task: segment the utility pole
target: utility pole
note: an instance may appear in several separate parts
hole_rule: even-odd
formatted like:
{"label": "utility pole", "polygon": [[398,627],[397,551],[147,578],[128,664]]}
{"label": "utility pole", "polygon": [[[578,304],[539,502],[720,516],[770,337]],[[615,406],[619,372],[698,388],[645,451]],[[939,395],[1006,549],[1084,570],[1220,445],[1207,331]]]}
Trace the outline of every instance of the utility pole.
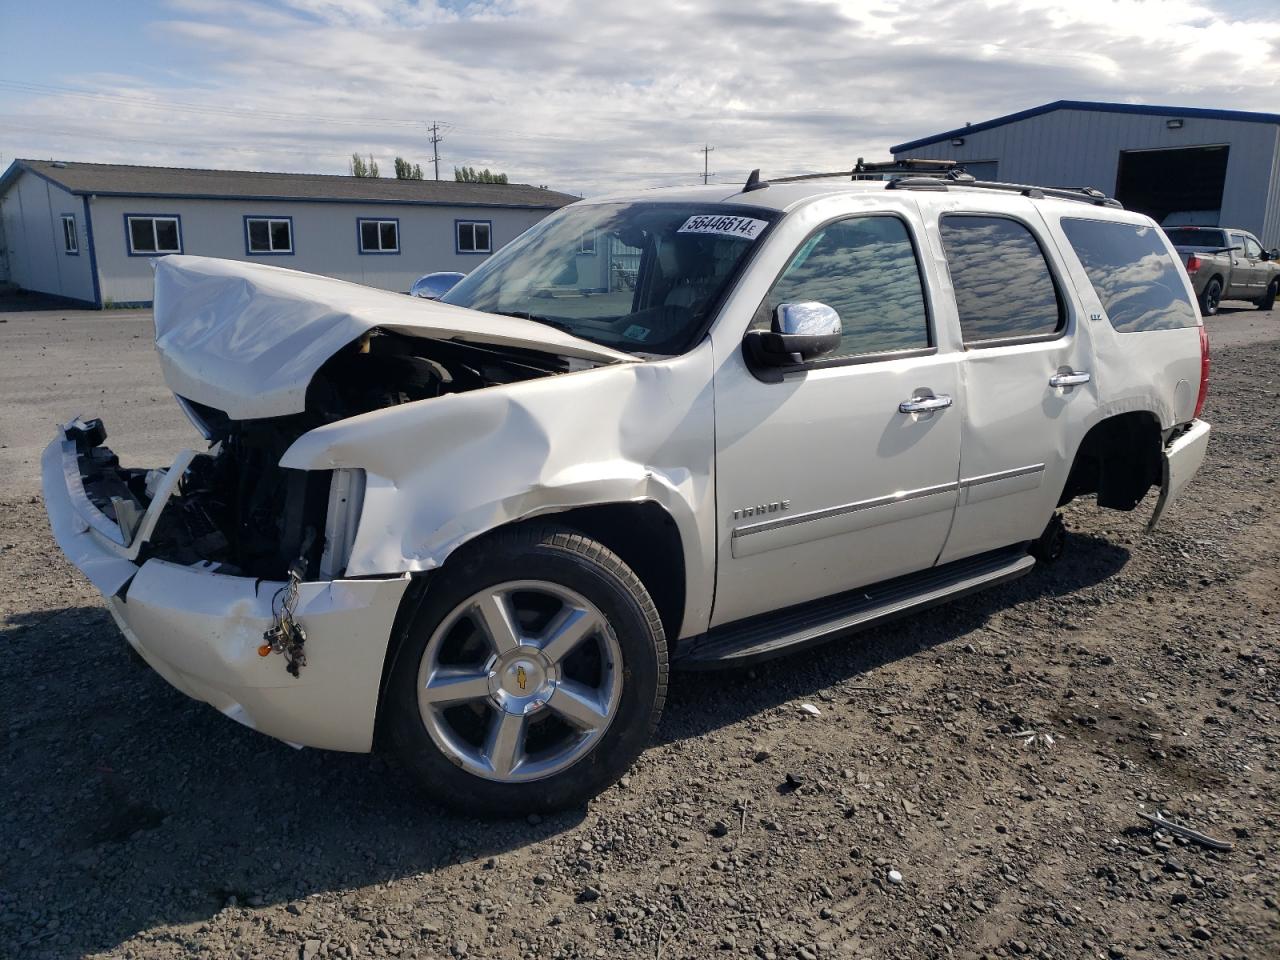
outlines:
{"label": "utility pole", "polygon": [[433,149],[433,158],[435,177],[438,182],[440,178],[438,145],[443,138],[438,135],[438,122],[434,122],[431,126],[432,135],[430,139]]}
{"label": "utility pole", "polygon": [[700,152],[704,152],[704,185],[709,184],[709,153],[713,151],[715,148],[708,145],[704,145]]}

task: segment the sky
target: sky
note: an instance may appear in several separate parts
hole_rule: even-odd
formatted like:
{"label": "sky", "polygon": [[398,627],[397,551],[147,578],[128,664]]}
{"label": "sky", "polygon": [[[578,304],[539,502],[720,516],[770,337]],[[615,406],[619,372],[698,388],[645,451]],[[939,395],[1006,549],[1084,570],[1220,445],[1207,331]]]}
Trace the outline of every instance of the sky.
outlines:
{"label": "sky", "polygon": [[1062,98],[1280,112],[1280,7],[1273,2],[1194,0],[909,0],[644,0],[638,4],[581,0],[422,0],[224,0],[60,0],[56,3],[0,0],[0,170],[15,157],[342,174],[353,151],[373,156],[387,177],[398,154],[431,170],[431,123],[438,123],[441,175],[450,179],[457,164],[506,172],[512,179],[581,195],[701,181],[706,144],[713,181],[740,182],[757,166],[765,177],[847,168],[858,158],[887,159],[894,144]]}

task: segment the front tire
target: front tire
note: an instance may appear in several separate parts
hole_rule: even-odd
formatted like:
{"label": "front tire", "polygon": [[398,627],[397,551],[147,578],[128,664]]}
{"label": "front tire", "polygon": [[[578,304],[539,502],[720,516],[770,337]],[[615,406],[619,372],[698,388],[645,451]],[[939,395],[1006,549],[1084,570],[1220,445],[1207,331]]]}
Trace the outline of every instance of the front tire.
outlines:
{"label": "front tire", "polygon": [[1207,317],[1216,315],[1222,298],[1223,288],[1220,280],[1213,278],[1208,283],[1200,298],[1200,303],[1202,315]]}
{"label": "front tire", "polygon": [[397,756],[435,799],[463,813],[514,817],[579,805],[607,788],[623,774],[647,744],[661,716],[667,685],[666,642],[660,618],[650,595],[635,573],[606,546],[560,525],[538,523],[514,527],[461,549],[432,581],[393,663],[387,689],[387,730]]}
{"label": "front tire", "polygon": [[1280,296],[1280,278],[1272,280],[1262,300],[1258,301],[1257,305],[1261,311],[1270,311],[1274,306],[1278,296]]}

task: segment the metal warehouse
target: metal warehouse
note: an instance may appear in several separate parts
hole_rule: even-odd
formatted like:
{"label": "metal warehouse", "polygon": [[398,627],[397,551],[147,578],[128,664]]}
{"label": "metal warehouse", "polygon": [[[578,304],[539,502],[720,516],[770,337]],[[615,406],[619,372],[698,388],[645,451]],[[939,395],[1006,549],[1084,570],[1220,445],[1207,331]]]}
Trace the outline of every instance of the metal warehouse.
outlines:
{"label": "metal warehouse", "polygon": [[578,199],[570,195],[526,185],[150,167],[16,159],[0,177],[0,278],[27,290],[67,297],[97,306],[150,303],[152,295],[151,259],[173,252],[263,262],[403,292],[422,274],[443,270],[470,271],[494,251],[555,210]]}
{"label": "metal warehouse", "polygon": [[1052,186],[1093,186],[1161,222],[1218,225],[1243,228],[1256,234],[1267,247],[1280,245],[1280,114],[1063,100],[893,146],[894,159],[928,158],[960,161],[978,179]]}

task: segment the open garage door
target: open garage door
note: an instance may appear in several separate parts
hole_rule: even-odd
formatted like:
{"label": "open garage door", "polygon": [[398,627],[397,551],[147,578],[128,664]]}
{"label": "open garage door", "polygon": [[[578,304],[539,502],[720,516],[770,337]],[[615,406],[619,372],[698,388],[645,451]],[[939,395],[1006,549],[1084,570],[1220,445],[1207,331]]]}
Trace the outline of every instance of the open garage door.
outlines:
{"label": "open garage door", "polygon": [[1146,214],[1161,224],[1171,214],[1178,214],[1171,222],[1217,224],[1224,188],[1229,150],[1227,144],[1173,149],[1120,151],[1116,198],[1127,208]]}
{"label": "open garage door", "polygon": [[972,175],[977,181],[998,181],[998,161],[994,160],[984,161],[962,161],[964,171]]}

